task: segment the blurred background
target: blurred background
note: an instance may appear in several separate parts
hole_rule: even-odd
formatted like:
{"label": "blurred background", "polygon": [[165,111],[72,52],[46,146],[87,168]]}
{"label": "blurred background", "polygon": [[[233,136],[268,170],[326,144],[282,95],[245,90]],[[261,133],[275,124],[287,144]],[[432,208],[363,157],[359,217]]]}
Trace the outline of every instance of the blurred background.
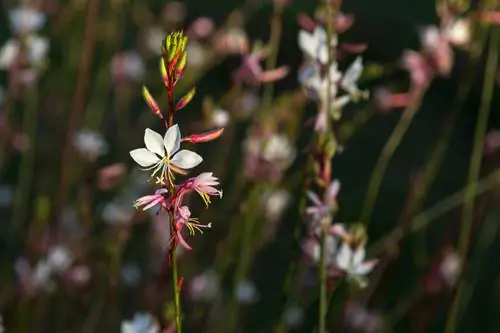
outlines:
{"label": "blurred background", "polygon": [[[160,73],[161,43],[168,33],[181,29],[188,35],[186,71],[174,90],[178,99],[195,86],[194,100],[175,116],[184,136],[224,127],[224,135],[209,143],[188,146],[205,158],[195,172],[212,172],[220,179],[223,198],[214,198],[208,210],[197,195],[188,198],[192,216],[213,227],[187,239],[193,250],[178,249],[183,332],[316,332],[318,313],[317,256],[305,250],[304,191],[310,170],[307,164],[317,105],[298,80],[306,58],[298,43],[299,30],[308,28],[307,19],[325,22],[318,2],[306,0],[187,1],[133,0],[2,0],[0,6],[0,310],[4,332],[175,332],[171,272],[168,264],[169,224],[164,214],[134,208],[134,201],[156,188],[130,157],[129,150],[142,147],[145,127],[163,134],[163,125],[145,103],[141,90],[145,84],[162,109],[167,107],[167,95]],[[500,331],[499,236],[498,150],[500,143],[497,89],[498,35],[497,1],[447,1],[345,0],[335,4],[354,22],[338,39],[352,48],[337,60],[342,73],[360,54],[365,68],[358,84],[371,97],[346,106],[334,127],[337,152],[332,164],[332,174],[341,184],[334,221],[362,227],[367,236],[367,257],[379,259],[363,290],[342,278],[329,278],[328,332],[496,332]],[[437,9],[445,2],[456,17],[468,19],[466,47],[454,48],[450,75],[442,75],[421,30],[428,26],[442,27],[446,16]],[[266,46],[271,54],[260,62],[262,69],[283,69],[275,82],[264,81],[254,72],[246,73],[249,55]],[[403,66],[405,50],[422,51],[424,65]],[[372,178],[377,165],[387,163],[379,185]],[[370,213],[367,189],[375,183],[376,200]],[[273,137],[273,150],[259,145],[263,137]],[[415,76],[423,72],[430,83],[417,86]]]}

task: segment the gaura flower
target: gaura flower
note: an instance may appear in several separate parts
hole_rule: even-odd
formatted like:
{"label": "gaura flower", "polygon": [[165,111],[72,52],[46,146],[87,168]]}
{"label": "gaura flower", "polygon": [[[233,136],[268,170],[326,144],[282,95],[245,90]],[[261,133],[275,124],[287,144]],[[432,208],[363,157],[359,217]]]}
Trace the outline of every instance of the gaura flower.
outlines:
{"label": "gaura flower", "polygon": [[212,172],[204,172],[189,181],[190,187],[198,193],[202,197],[207,207],[211,202],[210,196],[216,196],[222,197],[222,190],[218,190],[215,186],[220,185],[218,178],[214,176]]}
{"label": "gaura flower", "polygon": [[354,249],[347,243],[343,243],[340,248],[336,256],[336,268],[340,269],[348,277],[353,279],[359,283],[362,288],[367,287],[367,282],[365,276],[370,273],[378,262],[377,259],[365,261],[365,257],[366,253],[365,248],[361,246]]}
{"label": "gaura flower", "polygon": [[260,61],[267,56],[269,52],[262,50],[260,51],[255,51],[245,56],[243,60],[242,65],[238,68],[234,74],[236,80],[245,82],[252,85],[257,85],[268,82],[272,82],[277,81],[283,78],[287,75],[289,71],[288,67],[284,66],[274,69],[266,71],[262,69]]}
{"label": "gaura flower", "polygon": [[190,169],[200,164],[204,159],[196,153],[189,150],[180,150],[181,135],[178,125],[176,124],[168,129],[163,139],[160,134],[148,128],[145,131],[144,140],[146,148],[141,148],[130,151],[130,155],[134,160],[138,164],[146,170],[153,170],[151,178],[160,173],[160,175],[157,179],[157,183],[161,184],[165,184],[164,179],[168,179],[172,184],[173,173],[186,174],[185,169]]}
{"label": "gaura flower", "polygon": [[330,215],[336,207],[336,199],[340,189],[340,182],[337,180],[333,180],[329,185],[325,191],[322,201],[317,194],[311,191],[307,191],[307,195],[308,197],[314,205],[306,208],[306,214],[312,219],[313,223],[318,223],[330,216]]}
{"label": "gaura flower", "polygon": [[203,233],[202,228],[211,228],[211,223],[205,224],[198,223],[198,219],[190,217],[191,213],[188,206],[181,206],[177,211],[175,215],[175,221],[174,221],[176,233],[175,238],[179,243],[187,249],[190,250],[193,248],[187,243],[182,235],[183,228],[186,227],[191,235],[194,235],[196,231]]}
{"label": "gaura flower", "polygon": [[157,204],[161,204],[165,205],[166,203],[165,194],[167,194],[168,190],[163,188],[162,189],[158,189],[154,194],[150,195],[143,196],[137,199],[134,203],[134,208],[138,208],[142,206],[142,210],[144,211],[157,205]]}
{"label": "gaura flower", "polygon": [[298,40],[299,46],[304,53],[310,58],[318,61],[322,64],[326,64],[328,61],[328,56],[330,47],[336,47],[338,42],[336,36],[332,36],[330,41],[330,45],[326,45],[328,44],[326,31],[322,27],[317,26],[312,34],[304,30],[300,31]]}

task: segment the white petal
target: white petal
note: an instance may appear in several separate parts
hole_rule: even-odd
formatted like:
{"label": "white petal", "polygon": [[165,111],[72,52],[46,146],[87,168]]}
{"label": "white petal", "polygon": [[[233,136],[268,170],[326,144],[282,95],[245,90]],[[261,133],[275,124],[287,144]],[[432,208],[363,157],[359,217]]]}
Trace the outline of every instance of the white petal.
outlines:
{"label": "white petal", "polygon": [[130,151],[130,155],[134,160],[134,161],[142,167],[148,167],[152,166],[160,161],[160,158],[153,153],[148,150],[144,148],[139,148],[141,149],[137,149]]}
{"label": "white petal", "polygon": [[301,50],[313,59],[317,49],[317,43],[315,38],[309,32],[301,30],[299,33],[298,43]]}
{"label": "white petal", "polygon": [[358,57],[351,65],[346,71],[342,81],[341,84],[344,89],[350,93],[352,93],[356,91],[357,90],[356,86],[356,82],[358,81],[361,76],[363,71],[363,67],[362,58]]}
{"label": "white petal", "polygon": [[168,129],[164,137],[164,145],[168,156],[171,156],[179,150],[180,146],[181,135],[180,132],[179,127],[176,123]]}
{"label": "white petal", "polygon": [[352,255],[352,251],[349,245],[345,244],[342,244],[336,258],[338,267],[343,270],[347,270],[349,268],[351,260]]}
{"label": "white petal", "polygon": [[375,266],[377,264],[378,260],[371,260],[362,263],[356,267],[353,273],[354,274],[359,276],[363,276],[371,272]]}
{"label": "white petal", "polygon": [[144,142],[146,147],[149,151],[157,154],[160,156],[164,156],[165,154],[165,150],[162,136],[158,133],[148,128],[145,131],[144,138]]}
{"label": "white petal", "polygon": [[366,252],[364,247],[360,247],[354,251],[352,261],[354,266],[356,267],[362,264],[365,258]]}
{"label": "white petal", "polygon": [[1,47],[0,52],[0,68],[5,69],[9,68],[13,63],[16,57],[19,52],[20,46],[18,41],[12,39],[8,41]]}
{"label": "white petal", "polygon": [[171,161],[172,164],[183,169],[189,169],[194,167],[201,163],[204,160],[201,156],[194,152],[187,150],[182,150],[175,154]]}

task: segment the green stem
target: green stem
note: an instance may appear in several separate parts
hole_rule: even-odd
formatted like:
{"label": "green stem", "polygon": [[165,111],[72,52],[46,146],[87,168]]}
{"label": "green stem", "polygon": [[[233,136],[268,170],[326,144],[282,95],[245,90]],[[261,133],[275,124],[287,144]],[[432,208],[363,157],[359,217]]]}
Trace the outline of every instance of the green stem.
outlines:
{"label": "green stem", "polygon": [[319,273],[320,291],[319,298],[318,329],[318,333],[326,333],[326,319],[328,303],[327,291],[326,256],[326,248],[327,234],[324,229],[321,234],[320,247],[320,258]]}
{"label": "green stem", "polygon": [[252,189],[249,197],[247,210],[243,224],[243,228],[241,236],[241,244],[231,288],[231,296],[229,302],[229,332],[236,332],[238,323],[238,309],[236,295],[236,291],[238,284],[244,280],[251,262],[251,248],[250,248],[255,222],[259,215],[259,203],[263,189],[263,184],[256,184]]}
{"label": "green stem", "polygon": [[[489,53],[485,73],[482,98],[478,121],[477,120],[472,154],[471,158],[464,203],[458,243],[458,248],[461,258],[466,259],[469,247],[471,229],[473,221],[475,194],[480,171],[484,142],[493,96],[497,68],[500,37],[500,30],[494,26],[491,31]],[[458,321],[459,303],[463,289],[462,283],[453,301],[452,309],[449,315],[446,327],[446,333],[450,333],[454,332]]]}
{"label": "green stem", "polygon": [[426,89],[422,89],[415,93],[415,96],[404,111],[398,123],[384,147],[373,171],[365,198],[365,202],[362,211],[360,221],[367,225],[369,224],[376,202],[379,189],[387,168],[392,157],[407,131],[419,108],[422,97]]}
{"label": "green stem", "polygon": [[[390,250],[396,246],[405,236],[418,231],[426,227],[429,223],[454,209],[461,204],[465,199],[465,193],[469,190],[465,188],[458,191],[417,215],[410,221],[410,227],[407,231],[401,227],[397,227],[392,230],[389,235],[378,241],[371,246],[367,252],[372,256],[377,257],[385,250]],[[484,193],[498,185],[500,178],[500,169],[496,169],[493,173],[474,183],[474,196]]]}
{"label": "green stem", "polygon": [[[276,67],[277,63],[278,54],[282,31],[282,25],[283,3],[285,2],[279,1],[274,1],[274,5],[273,12],[271,20],[270,35],[270,39],[268,45],[269,50],[269,54],[267,59],[265,69],[270,71]],[[262,110],[265,110],[270,107],[273,99],[274,91],[274,82],[270,82],[264,85],[263,100],[263,106]]]}
{"label": "green stem", "polygon": [[35,87],[29,89],[25,101],[25,108],[23,118],[23,130],[28,137],[30,146],[28,151],[24,153],[21,162],[18,182],[18,186],[16,190],[15,205],[13,215],[13,231],[17,232],[22,226],[30,209],[27,207],[31,190],[30,188],[33,180],[33,176],[35,159],[36,132],[37,128],[38,94]]}

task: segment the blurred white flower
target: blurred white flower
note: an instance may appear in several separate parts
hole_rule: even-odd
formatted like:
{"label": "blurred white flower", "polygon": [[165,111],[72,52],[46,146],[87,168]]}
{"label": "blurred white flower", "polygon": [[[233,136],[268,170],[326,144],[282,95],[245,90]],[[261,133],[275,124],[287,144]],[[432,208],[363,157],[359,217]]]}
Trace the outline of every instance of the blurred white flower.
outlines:
{"label": "blurred white flower", "polygon": [[121,278],[124,284],[128,286],[135,286],[140,282],[142,273],[138,265],[134,263],[127,263],[122,266],[120,273],[121,277]]}
{"label": "blurred white flower", "polygon": [[230,120],[230,116],[228,112],[225,110],[218,108],[217,108],[212,112],[211,117],[211,125],[214,127],[224,127],[228,124]]}
{"label": "blurred white flower", "polygon": [[259,295],[257,290],[253,282],[249,281],[241,281],[243,282],[239,282],[236,288],[236,298],[240,303],[245,304],[250,304],[254,303],[259,300]]}
{"label": "blurred white flower", "polygon": [[304,319],[304,312],[303,308],[297,305],[291,305],[286,308],[283,315],[283,321],[287,326],[288,327],[292,329],[298,328],[302,323]]}
{"label": "blurred white flower", "polygon": [[259,106],[260,102],[260,97],[254,90],[246,89],[241,95],[237,102],[235,109],[239,116],[243,117],[247,117],[251,115],[252,111],[253,111]]}
{"label": "blurred white flower", "polygon": [[462,258],[458,253],[454,252],[449,252],[443,259],[440,265],[439,270],[442,278],[449,287],[453,287],[456,283],[461,272],[462,266]]}
{"label": "blurred white flower", "polygon": [[[28,35],[25,40],[27,59],[30,65],[37,66],[44,63],[49,50],[49,41],[47,38],[36,35]],[[14,63],[14,62],[21,52],[21,45],[19,40],[15,39],[9,39],[0,49],[0,69],[9,69]]]}
{"label": "blurred white flower", "polygon": [[43,27],[46,21],[46,15],[38,10],[31,8],[25,7],[9,11],[9,16],[13,29],[16,34],[20,34],[29,33],[38,30]]}
{"label": "blurred white flower", "polygon": [[155,54],[160,55],[161,55],[161,48],[163,40],[167,34],[165,32],[162,28],[155,26],[149,28],[146,32],[146,44],[149,50]]}
{"label": "blurred white flower", "polygon": [[359,91],[357,86],[357,82],[361,76],[363,72],[363,63],[361,57],[357,57],[355,61],[351,64],[344,74],[341,83],[341,87],[352,96],[358,95]]}
{"label": "blurred white flower", "polygon": [[332,36],[330,41],[330,45],[328,45],[327,36],[327,32],[321,27],[317,26],[312,34],[302,29],[299,33],[298,41],[300,49],[311,59],[316,60],[323,64],[327,64],[328,58],[329,49],[336,47],[338,41],[336,35]]}
{"label": "blurred white flower", "polygon": [[160,333],[160,328],[157,322],[151,315],[143,313],[138,313],[129,321],[123,321],[121,325],[121,333]]}
{"label": "blurred white flower", "polygon": [[296,152],[295,148],[292,144],[287,136],[283,134],[278,134],[274,133],[269,137],[265,143],[262,154],[263,159],[269,162],[278,162],[282,163],[285,167],[290,165],[296,157]]}
{"label": "blurred white flower", "polygon": [[196,301],[203,301],[208,302],[214,300],[219,293],[220,292],[219,277],[213,269],[210,269],[191,279],[189,286],[189,293],[192,299]]}
{"label": "blurred white flower", "polygon": [[283,212],[287,207],[290,202],[291,196],[289,192],[285,190],[281,189],[270,192],[266,193],[263,196],[264,210],[266,218],[270,221],[276,220],[280,219]]}
{"label": "blurred white flower", "polygon": [[114,56],[111,63],[111,70],[113,77],[117,80],[125,80],[138,81],[142,79],[146,71],[144,63],[140,55],[135,51],[130,51],[126,52],[120,53]]}
{"label": "blurred white flower", "polygon": [[53,271],[58,273],[63,271],[70,267],[73,262],[73,258],[70,252],[66,247],[62,246],[58,246],[51,248],[47,256],[47,262],[50,266]]}
{"label": "blurred white flower", "polygon": [[203,67],[205,64],[207,60],[207,56],[205,48],[199,43],[195,41],[193,41],[188,43],[186,50],[188,54],[187,59],[187,66],[190,68],[196,68]]}
{"label": "blurred white flower", "polygon": [[53,271],[51,265],[45,260],[39,260],[36,265],[31,276],[31,285],[36,289],[42,289],[49,292],[53,290],[55,286],[51,279]]}
{"label": "blurred white flower", "polygon": [[108,145],[101,134],[95,131],[89,130],[81,130],[74,135],[73,143],[78,152],[93,160],[94,159],[105,154],[109,151]]}
{"label": "blurred white flower", "polygon": [[442,27],[442,32],[446,37],[453,45],[460,46],[464,46],[470,43],[471,35],[471,25],[469,20],[465,19],[455,19],[448,24]]}

